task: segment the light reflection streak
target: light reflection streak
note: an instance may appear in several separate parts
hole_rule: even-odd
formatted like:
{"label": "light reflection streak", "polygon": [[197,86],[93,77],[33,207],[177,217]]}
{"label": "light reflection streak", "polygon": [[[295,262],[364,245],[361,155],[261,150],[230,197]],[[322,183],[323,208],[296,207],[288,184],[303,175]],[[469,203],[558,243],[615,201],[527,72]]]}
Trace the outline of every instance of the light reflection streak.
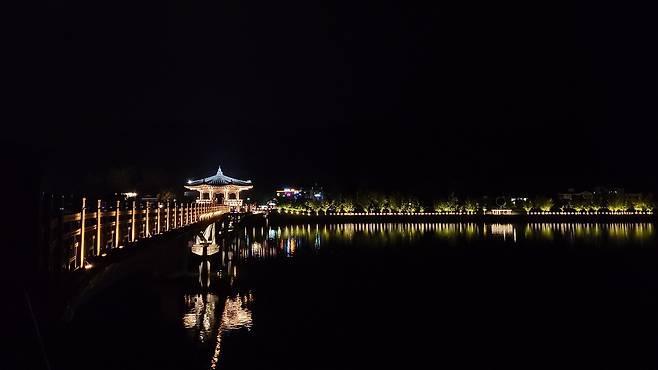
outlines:
{"label": "light reflection streak", "polygon": [[200,342],[204,343],[211,333],[212,329],[215,325],[215,311],[218,298],[215,294],[210,293],[205,295],[199,294],[185,296],[185,304],[187,308],[187,312],[183,318],[183,326],[187,329],[193,329],[198,332],[198,338]]}
{"label": "light reflection streak", "polygon": [[251,330],[253,323],[251,311],[248,306],[253,300],[253,294],[250,292],[242,296],[240,294],[226,299],[218,333],[216,339],[216,343],[211,362],[210,370],[214,370],[217,366],[221,355],[222,341],[222,336],[228,332],[243,329]]}
{"label": "light reflection streak", "polygon": [[317,249],[327,241],[350,242],[356,239],[367,238],[370,244],[383,245],[412,242],[429,234],[440,240],[452,242],[480,240],[485,239],[502,239],[503,242],[518,243],[526,239],[545,241],[565,240],[571,243],[588,242],[596,242],[602,239],[615,241],[621,243],[630,241],[644,243],[654,238],[654,227],[652,223],[530,223],[526,224],[496,223],[491,224],[469,222],[465,223],[370,223],[287,226],[278,229],[276,233],[279,247],[288,257],[293,257],[297,249],[304,247],[306,241]]}

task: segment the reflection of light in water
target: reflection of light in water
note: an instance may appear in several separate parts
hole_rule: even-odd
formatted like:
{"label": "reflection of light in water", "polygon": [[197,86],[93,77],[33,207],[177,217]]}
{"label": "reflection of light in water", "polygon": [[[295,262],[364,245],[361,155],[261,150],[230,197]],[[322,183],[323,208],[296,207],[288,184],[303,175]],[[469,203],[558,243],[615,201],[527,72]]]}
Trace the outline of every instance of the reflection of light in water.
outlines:
{"label": "reflection of light in water", "polygon": [[197,295],[185,295],[185,301],[187,312],[183,317],[183,326],[187,329],[194,329],[198,330],[199,341],[204,342],[211,333],[211,329],[215,324],[215,311],[218,298],[215,294],[206,294],[203,300],[203,295],[199,294]]}
{"label": "reflection of light in water", "polygon": [[258,257],[262,257],[263,249],[262,245],[261,244],[257,242],[253,242],[251,246],[253,256]]}
{"label": "reflection of light in water", "polygon": [[492,235],[496,235],[504,237],[503,238],[503,240],[507,240],[508,235],[512,236],[514,241],[516,242],[516,233],[514,228],[512,224],[491,224],[491,231]]}
{"label": "reflection of light in water", "polygon": [[252,319],[252,314],[247,305],[254,300],[250,291],[247,295],[243,296],[230,297],[226,299],[224,309],[221,320],[220,327],[218,331],[215,348],[211,361],[210,369],[215,369],[218,363],[219,358],[221,354],[221,346],[222,334],[226,332],[237,330],[244,328],[250,330],[253,324]]}
{"label": "reflection of light in water", "polygon": [[[220,248],[217,244],[206,244],[206,252],[208,256],[213,255],[219,252]],[[203,256],[203,252],[204,246],[203,244],[197,244],[199,245],[194,244],[191,248],[192,253],[199,256]]]}
{"label": "reflection of light in water", "polygon": [[607,240],[621,243],[630,241],[637,242],[643,242],[651,240],[654,236],[653,224],[649,223],[599,223],[595,224],[583,223],[533,223],[526,226],[524,233],[526,238],[535,238],[548,241],[552,240],[557,236],[563,237],[571,242],[582,241],[594,241]]}
{"label": "reflection of light in water", "polygon": [[562,239],[574,242],[595,242],[601,238],[621,243],[626,242],[644,242],[654,238],[654,226],[650,223],[531,223],[523,225],[507,224],[481,224],[470,222],[467,223],[365,223],[294,226],[285,226],[279,230],[277,243],[279,247],[287,256],[291,256],[307,241],[316,248],[329,241],[345,241],[350,242],[355,239],[366,237],[370,243],[385,245],[410,242],[419,238],[428,233],[432,233],[435,237],[454,243],[464,240],[478,240],[494,237],[519,243],[519,239],[536,239],[550,241]]}
{"label": "reflection of light in water", "polygon": [[288,251],[291,256],[295,253],[296,245],[296,239],[290,239],[289,247],[289,251]]}

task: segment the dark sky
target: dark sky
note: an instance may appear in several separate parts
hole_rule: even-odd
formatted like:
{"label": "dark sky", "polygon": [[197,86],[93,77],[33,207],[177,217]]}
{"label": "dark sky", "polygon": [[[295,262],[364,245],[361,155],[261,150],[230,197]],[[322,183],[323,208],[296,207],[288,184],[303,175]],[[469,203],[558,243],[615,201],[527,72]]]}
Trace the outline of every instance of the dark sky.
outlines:
{"label": "dark sky", "polygon": [[350,191],[360,188],[397,189],[425,195],[452,191],[478,193],[556,191],[600,185],[616,185],[636,190],[656,189],[655,148],[658,143],[656,6],[630,2],[437,2],[433,5],[383,1],[316,2],[312,1],[64,1],[52,2],[15,33],[26,56],[26,76],[18,94],[31,97],[23,115],[15,121],[8,139],[20,143],[37,158],[44,187],[59,190],[101,186],[108,171],[125,169],[155,178],[167,188],[214,172],[218,164],[235,177],[252,179],[261,193],[282,185],[305,185],[317,182],[334,191]]}

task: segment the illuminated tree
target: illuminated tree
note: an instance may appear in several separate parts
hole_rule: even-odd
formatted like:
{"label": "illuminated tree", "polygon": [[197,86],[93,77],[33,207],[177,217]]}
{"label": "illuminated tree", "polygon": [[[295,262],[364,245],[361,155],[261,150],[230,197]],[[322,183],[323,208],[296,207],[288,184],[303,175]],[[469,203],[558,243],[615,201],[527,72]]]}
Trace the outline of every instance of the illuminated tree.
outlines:
{"label": "illuminated tree", "polygon": [[651,194],[647,195],[642,195],[632,202],[633,209],[637,211],[651,211],[655,208],[655,204],[653,200],[653,198]]}
{"label": "illuminated tree", "polygon": [[370,196],[367,195],[362,193],[357,193],[355,201],[356,205],[365,213],[369,213],[371,208],[371,201]]}
{"label": "illuminated tree", "polygon": [[339,213],[341,212],[343,207],[343,202],[341,198],[333,200],[333,204],[331,205],[330,210],[334,213]]}
{"label": "illuminated tree", "polygon": [[342,204],[342,208],[344,212],[350,213],[354,212],[355,208],[355,204],[354,203],[351,199],[347,198],[345,199],[344,199]]}
{"label": "illuminated tree", "polygon": [[413,212],[419,212],[421,208],[421,204],[417,199],[413,198],[408,198],[405,203],[403,209],[404,212],[412,213]]}
{"label": "illuminated tree", "polygon": [[399,213],[403,211],[404,207],[404,198],[398,194],[394,194],[389,197],[389,206],[391,211]]}
{"label": "illuminated tree", "polygon": [[334,205],[334,200],[324,199],[320,202],[320,208],[323,212],[326,215],[329,209],[333,207]]}
{"label": "illuminated tree", "polygon": [[479,203],[474,200],[467,198],[464,202],[463,208],[467,211],[470,212],[475,212],[479,210]]}
{"label": "illuminated tree", "polygon": [[320,202],[316,200],[308,200],[305,202],[305,206],[308,210],[317,214],[320,209]]}
{"label": "illuminated tree", "polygon": [[589,211],[590,209],[594,208],[594,204],[591,198],[578,197],[578,198],[572,200],[570,203],[571,208],[579,212],[585,211]]}
{"label": "illuminated tree", "polygon": [[286,211],[290,209],[290,201],[285,199],[282,199],[278,201],[277,206],[280,209],[284,211]]}
{"label": "illuminated tree", "polygon": [[526,211],[527,213],[531,211],[534,207],[532,201],[530,201],[529,199],[524,201],[523,200],[519,200],[517,203],[518,206]]}
{"label": "illuminated tree", "polygon": [[384,194],[375,193],[370,196],[370,203],[375,210],[381,213],[389,207],[387,198]]}
{"label": "illuminated tree", "polygon": [[539,209],[542,211],[546,212],[551,210],[554,204],[554,202],[552,198],[542,196],[538,196],[532,200],[532,203],[534,207]]}
{"label": "illuminated tree", "polygon": [[453,212],[458,210],[459,206],[456,198],[449,198],[447,199],[439,200],[434,203],[434,210],[437,212]]}
{"label": "illuminated tree", "polygon": [[612,211],[622,211],[626,210],[630,207],[630,203],[628,199],[625,194],[609,194],[607,201],[607,208]]}
{"label": "illuminated tree", "polygon": [[164,203],[170,201],[174,201],[175,199],[175,193],[170,190],[166,190],[161,192],[157,195],[158,202]]}

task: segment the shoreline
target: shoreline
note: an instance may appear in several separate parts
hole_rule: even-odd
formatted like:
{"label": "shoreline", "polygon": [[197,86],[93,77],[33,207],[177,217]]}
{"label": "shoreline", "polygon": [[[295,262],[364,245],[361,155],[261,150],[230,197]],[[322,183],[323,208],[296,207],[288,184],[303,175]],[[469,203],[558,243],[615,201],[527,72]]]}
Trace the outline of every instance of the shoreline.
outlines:
{"label": "shoreline", "polygon": [[450,222],[454,223],[473,222],[520,223],[549,222],[571,222],[594,223],[627,222],[645,222],[656,223],[658,219],[657,214],[534,214],[530,215],[524,214],[501,215],[465,214],[363,214],[341,215],[305,215],[270,213],[265,216],[269,224],[289,224],[312,223],[334,224],[347,223],[374,222]]}

